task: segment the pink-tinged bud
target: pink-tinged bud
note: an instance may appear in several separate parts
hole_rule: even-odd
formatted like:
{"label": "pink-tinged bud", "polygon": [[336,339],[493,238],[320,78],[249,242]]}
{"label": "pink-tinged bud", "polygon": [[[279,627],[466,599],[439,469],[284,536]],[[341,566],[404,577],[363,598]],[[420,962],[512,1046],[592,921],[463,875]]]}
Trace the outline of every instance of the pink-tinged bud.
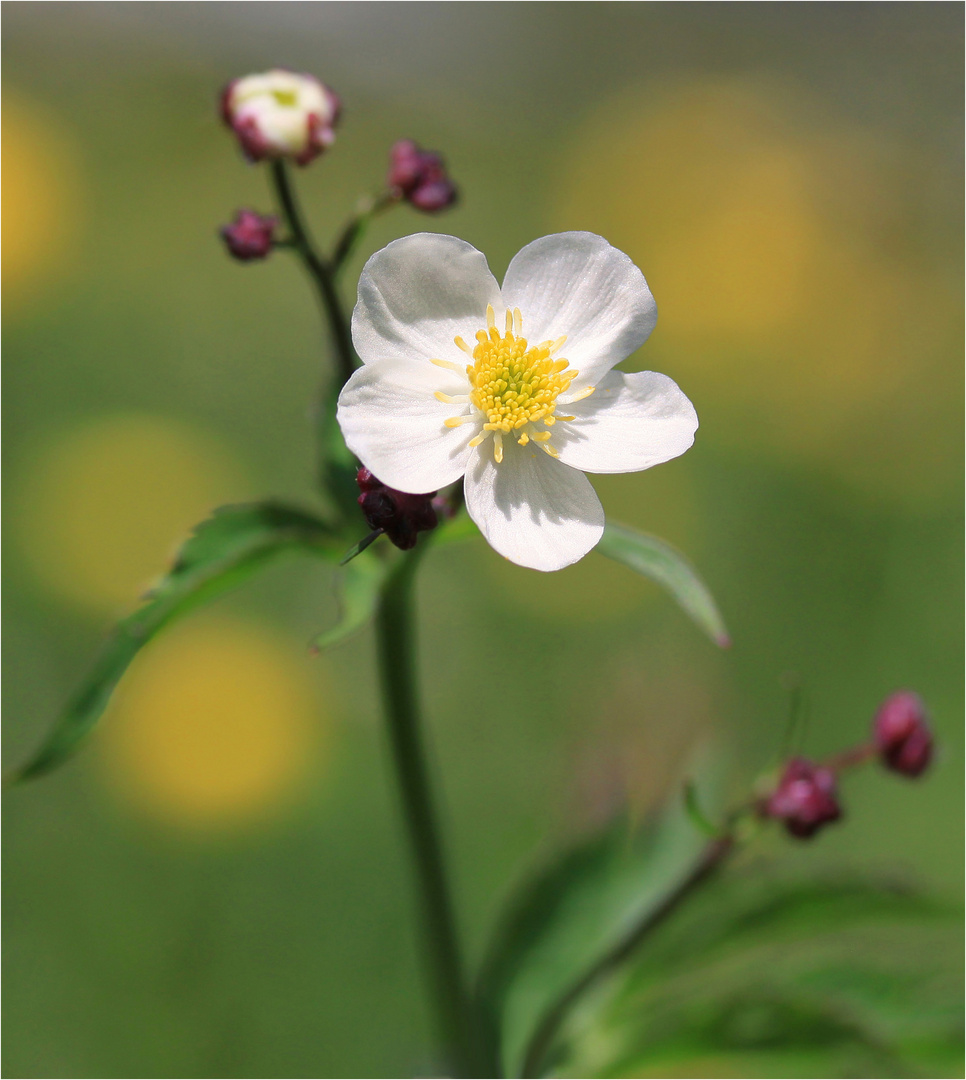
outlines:
{"label": "pink-tinged bud", "polygon": [[876,746],[886,767],[909,777],[916,777],[922,774],[929,764],[933,753],[933,739],[923,703],[917,694],[910,691],[899,691],[887,698],[880,707],[873,721],[873,734]]}
{"label": "pink-tinged bud", "polygon": [[437,493],[419,494],[407,494],[388,487],[376,478],[368,469],[361,467],[357,474],[357,483],[361,491],[358,502],[371,529],[383,531],[394,545],[405,550],[413,548],[417,541],[417,533],[435,528],[438,522],[433,500]]}
{"label": "pink-tinged bud", "polygon": [[761,805],[760,810],[763,815],[783,822],[788,832],[799,838],[808,838],[825,825],[841,818],[841,809],[837,799],[835,774],[829,769],[817,765],[804,758],[793,758],[787,764],[774,791]]}
{"label": "pink-tinged bud", "polygon": [[437,212],[454,204],[457,198],[457,189],[449,177],[443,160],[439,153],[421,150],[413,140],[400,140],[395,143],[390,152],[390,166],[387,178],[389,188],[416,208],[425,212]]}
{"label": "pink-tinged bud", "polygon": [[221,114],[226,124],[235,132],[245,156],[253,163],[267,159],[290,158],[305,166],[334,141],[334,128],[341,112],[341,103],[334,92],[312,76],[275,69],[264,73],[243,77],[228,84],[221,97]]}
{"label": "pink-tinged bud", "polygon": [[264,259],[272,249],[274,230],[278,223],[277,217],[261,215],[252,210],[242,209],[237,212],[234,221],[220,229],[220,233],[230,254],[239,261],[247,261]]}

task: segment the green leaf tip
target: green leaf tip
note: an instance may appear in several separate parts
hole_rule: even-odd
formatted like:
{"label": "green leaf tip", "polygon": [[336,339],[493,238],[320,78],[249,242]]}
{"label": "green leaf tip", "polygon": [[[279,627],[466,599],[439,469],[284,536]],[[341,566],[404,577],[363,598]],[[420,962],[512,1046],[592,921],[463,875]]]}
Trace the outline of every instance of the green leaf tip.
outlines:
{"label": "green leaf tip", "polygon": [[710,591],[687,560],[669,544],[656,537],[613,522],[607,522],[602,536],[596,548],[598,552],[653,580],[664,587],[699,627],[721,648],[730,648],[731,640],[721,615]]}
{"label": "green leaf tip", "polygon": [[28,761],[5,778],[6,785],[42,776],[71,757],[101,717],[119,680],[142,647],[169,622],[240,583],[278,554],[300,550],[334,560],[339,552],[339,541],[325,522],[311,513],[275,502],[228,505],[215,510],[212,516],[199,524],[180,549],[169,572],[149,591],[141,607],[117,624],[83,683],[72,697],[49,735]]}
{"label": "green leaf tip", "polygon": [[313,653],[317,653],[342,641],[364,626],[374,616],[390,567],[390,563],[373,555],[363,556],[355,558],[342,568],[337,580],[340,614],[336,625],[313,639],[310,648]]}
{"label": "green leaf tip", "polygon": [[370,546],[379,536],[383,535],[384,530],[380,528],[374,530],[356,543],[343,555],[338,564],[341,568],[345,566]]}

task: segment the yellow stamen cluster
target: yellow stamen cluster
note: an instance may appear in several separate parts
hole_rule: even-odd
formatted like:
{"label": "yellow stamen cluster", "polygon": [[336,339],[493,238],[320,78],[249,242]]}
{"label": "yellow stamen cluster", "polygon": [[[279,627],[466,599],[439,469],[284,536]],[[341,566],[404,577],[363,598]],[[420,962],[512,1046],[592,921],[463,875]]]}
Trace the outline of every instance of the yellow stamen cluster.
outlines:
{"label": "yellow stamen cluster", "polygon": [[[486,416],[483,432],[493,432],[496,436],[520,430],[529,424],[540,422],[549,427],[555,423],[556,397],[568,389],[577,372],[569,367],[567,359],[552,359],[552,353],[564,344],[564,339],[544,342],[531,348],[521,335],[522,319],[519,309],[507,313],[505,333],[501,334],[494,324],[493,310],[489,308],[487,314],[488,329],[477,332],[477,344],[471,353],[474,363],[466,368],[471,387],[470,402]],[[534,433],[520,432],[516,441],[525,446],[531,439],[543,443],[550,438],[550,430]],[[497,450],[498,460],[503,455]]]}
{"label": "yellow stamen cluster", "polygon": [[[472,390],[467,396],[451,396],[437,391],[434,395],[441,403],[470,404],[486,417],[481,432],[469,441],[469,446],[477,447],[493,434],[495,462],[503,461],[503,434],[513,432],[519,445],[526,446],[532,441],[549,455],[557,457],[557,452],[548,442],[551,430],[527,431],[529,424],[542,423],[549,429],[558,420],[571,421],[576,417],[554,415],[558,396],[568,390],[578,371],[570,369],[567,359],[552,357],[567,341],[566,335],[530,348],[522,335],[522,315],[518,308],[506,312],[506,329],[502,335],[496,328],[494,308],[488,304],[486,313],[487,329],[476,332],[477,345],[472,349],[459,335],[454,339],[457,346],[475,361],[464,368]],[[471,415],[464,414],[445,419],[446,428],[459,427],[471,420]],[[461,373],[461,368],[450,360],[432,359],[434,365]],[[594,387],[588,387],[572,397],[572,401],[581,400],[594,392]]]}

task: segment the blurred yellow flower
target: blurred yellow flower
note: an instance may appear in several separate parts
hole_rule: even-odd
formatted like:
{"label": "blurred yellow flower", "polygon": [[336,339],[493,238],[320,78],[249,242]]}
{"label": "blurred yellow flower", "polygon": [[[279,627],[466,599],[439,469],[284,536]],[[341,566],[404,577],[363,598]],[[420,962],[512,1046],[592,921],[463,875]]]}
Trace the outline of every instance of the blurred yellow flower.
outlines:
{"label": "blurred yellow flower", "polygon": [[126,801],[163,822],[186,828],[207,829],[253,824],[275,814],[289,802],[310,770],[317,767],[328,736],[328,717],[315,684],[323,667],[318,658],[310,657],[304,643],[284,637],[258,623],[220,619],[182,624],[167,632],[138,657],[120,685],[100,733],[102,755],[113,786]]}
{"label": "blurred yellow flower", "polygon": [[38,579],[57,596],[80,606],[98,611],[130,606],[166,568],[178,546],[193,526],[218,506],[250,495],[242,471],[226,446],[209,434],[169,418],[130,414],[103,418],[57,434],[36,450],[18,479],[17,524],[22,555]]}
{"label": "blurred yellow flower", "polygon": [[45,286],[59,279],[75,264],[84,209],[78,155],[68,128],[54,115],[16,91],[6,91],[2,135],[2,187],[3,221],[2,270],[5,292],[5,315],[14,315]]}

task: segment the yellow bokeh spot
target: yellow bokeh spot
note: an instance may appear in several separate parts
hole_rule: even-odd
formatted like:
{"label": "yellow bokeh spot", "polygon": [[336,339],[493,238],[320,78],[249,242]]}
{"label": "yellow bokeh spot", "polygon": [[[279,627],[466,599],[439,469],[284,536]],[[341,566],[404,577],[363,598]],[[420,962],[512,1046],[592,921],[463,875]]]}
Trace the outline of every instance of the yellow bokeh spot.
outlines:
{"label": "yellow bokeh spot", "polygon": [[5,290],[5,314],[15,314],[25,301],[40,292],[43,286],[57,279],[75,263],[83,209],[78,157],[68,129],[48,110],[15,94],[8,94],[5,101],[2,140],[3,167],[2,176],[2,271]]}
{"label": "yellow bokeh spot", "polygon": [[698,437],[815,462],[877,487],[892,498],[901,487],[919,493],[934,481],[936,425],[897,425],[896,417],[914,415],[930,377],[947,380],[953,306],[937,265],[923,260],[915,214],[905,189],[914,157],[855,128],[823,118],[819,127],[796,94],[779,87],[720,82],[677,86],[658,93],[635,88],[599,105],[580,127],[559,177],[553,228],[595,230],[628,253],[644,270],[661,310],[658,326],[641,360],[674,376],[697,405],[703,428]]}
{"label": "yellow bokeh spot", "polygon": [[286,640],[264,626],[240,621],[203,621],[177,625],[140,653],[119,687],[99,734],[102,753],[113,787],[142,811],[175,826],[204,829],[256,823],[275,814],[289,802],[310,771],[316,771],[329,717],[322,712],[319,692],[313,686],[321,666],[298,641]]}
{"label": "yellow bokeh spot", "polygon": [[105,418],[57,435],[35,452],[19,480],[17,524],[23,556],[42,583],[60,598],[99,612],[133,604],[170,563],[180,541],[215,507],[250,495],[239,469],[228,450],[214,437],[170,419],[143,415],[123,415]]}

